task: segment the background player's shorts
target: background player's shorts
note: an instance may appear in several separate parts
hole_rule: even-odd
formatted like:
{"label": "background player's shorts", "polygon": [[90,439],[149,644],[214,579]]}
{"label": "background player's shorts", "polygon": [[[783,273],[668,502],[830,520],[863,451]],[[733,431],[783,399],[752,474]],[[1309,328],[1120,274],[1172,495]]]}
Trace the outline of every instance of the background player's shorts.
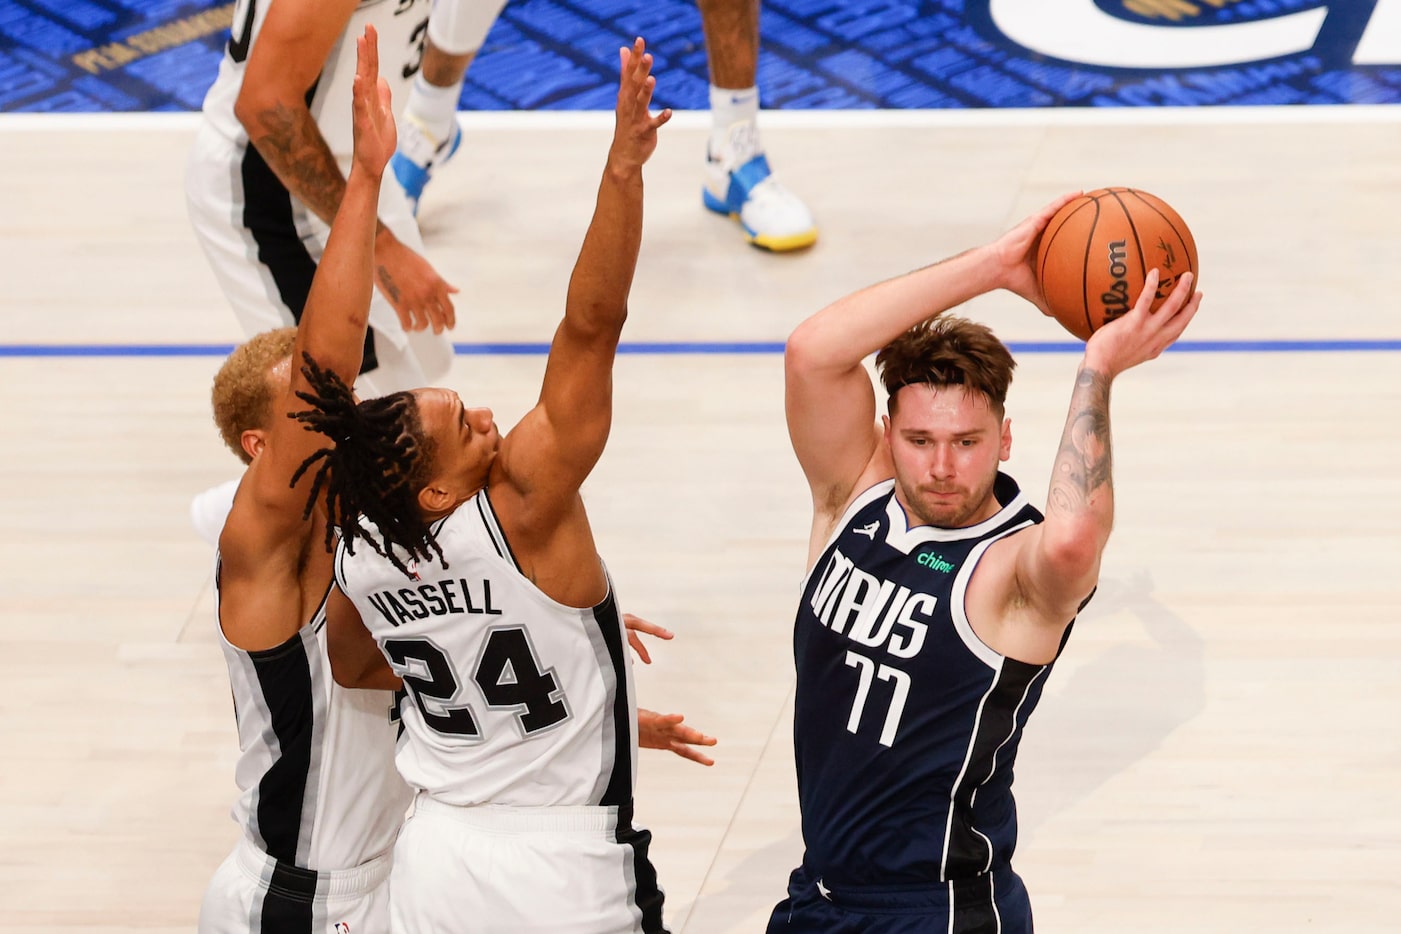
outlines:
{"label": "background player's shorts", "polygon": [[790,875],[789,896],[775,907],[766,934],[946,934],[1031,934],[1033,929],[1029,899],[1021,878],[1007,866],[973,880],[916,887],[902,886],[868,886],[834,889],[809,878],[801,866]]}
{"label": "background player's shorts", "polygon": [[477,934],[609,934],[666,932],[662,922],[662,895],[647,855],[650,833],[630,826],[630,818],[615,807],[459,807],[442,804],[420,792],[413,813],[399,833],[391,879],[391,927],[398,934],[431,934],[467,930]]}
{"label": "background player's shorts", "polygon": [[333,872],[312,872],[281,864],[243,838],[216,871],[205,893],[199,915],[198,934],[385,934],[389,931],[389,896],[390,854],[385,854],[355,869]]}
{"label": "background player's shorts", "polygon": [[[191,225],[215,275],[246,336],[297,324],[330,228],[288,195],[261,161],[245,164],[249,148],[231,141],[203,122],[189,154],[186,179],[187,207]],[[451,366],[453,350],[448,333],[436,335],[430,330],[405,333],[389,301],[376,289],[371,293],[370,324],[374,335],[372,352],[367,354],[367,371],[355,388],[365,398],[437,384]],[[388,172],[380,189],[378,216],[408,248],[423,256],[424,246],[407,198]]]}

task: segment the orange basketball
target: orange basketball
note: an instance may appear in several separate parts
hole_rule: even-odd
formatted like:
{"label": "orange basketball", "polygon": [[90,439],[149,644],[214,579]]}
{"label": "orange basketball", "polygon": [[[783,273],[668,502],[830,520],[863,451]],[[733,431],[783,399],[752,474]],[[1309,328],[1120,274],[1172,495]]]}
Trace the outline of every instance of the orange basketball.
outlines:
{"label": "orange basketball", "polygon": [[1089,192],[1063,206],[1049,221],[1038,244],[1035,271],[1051,312],[1064,327],[1078,338],[1086,339],[1101,326],[1129,312],[1141,292],[1149,269],[1157,268],[1161,276],[1152,308],[1156,308],[1171,292],[1181,274],[1190,271],[1196,278],[1199,261],[1193,236],[1179,214],[1162,199],[1141,190],[1119,186]]}

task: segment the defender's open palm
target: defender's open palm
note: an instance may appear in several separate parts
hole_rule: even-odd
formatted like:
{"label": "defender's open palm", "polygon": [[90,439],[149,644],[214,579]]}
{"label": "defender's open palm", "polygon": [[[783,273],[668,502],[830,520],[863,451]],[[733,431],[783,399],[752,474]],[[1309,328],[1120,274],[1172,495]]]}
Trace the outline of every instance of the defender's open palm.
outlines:
{"label": "defender's open palm", "polygon": [[1198,310],[1202,297],[1200,291],[1189,295],[1195,277],[1189,272],[1181,275],[1172,292],[1155,311],[1148,310],[1155,298],[1160,278],[1157,268],[1149,271],[1142,291],[1132,309],[1120,318],[1103,326],[1092,334],[1087,343],[1085,359],[1087,366],[1111,377],[1143,362],[1154,359],[1178,339]]}
{"label": "defender's open palm", "polygon": [[654,57],[645,51],[645,41],[639,36],[631,48],[620,48],[620,84],[616,110],[615,133],[612,149],[615,157],[625,164],[641,166],[650,156],[657,146],[657,129],[671,119],[672,111],[667,109],[653,116],[649,109],[656,82],[651,72]]}
{"label": "defender's open palm", "polygon": [[367,25],[364,34],[357,39],[357,68],[353,83],[353,113],[354,159],[356,164],[377,177],[381,176],[397,145],[397,132],[391,108],[391,94],[387,82],[379,76],[379,66],[376,31],[372,25]]}

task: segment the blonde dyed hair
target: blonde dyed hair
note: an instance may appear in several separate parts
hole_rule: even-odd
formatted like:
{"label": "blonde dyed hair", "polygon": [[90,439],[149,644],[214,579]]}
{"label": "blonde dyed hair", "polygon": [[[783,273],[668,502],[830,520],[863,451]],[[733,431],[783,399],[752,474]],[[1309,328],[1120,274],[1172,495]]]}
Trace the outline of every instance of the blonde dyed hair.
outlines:
{"label": "blonde dyed hair", "polygon": [[273,402],[285,392],[286,386],[275,385],[270,375],[271,370],[281,362],[291,360],[297,329],[289,327],[261,333],[235,348],[215,375],[212,392],[212,400],[214,421],[226,445],[247,465],[252,459],[243,448],[241,438],[244,432],[251,429],[266,429],[270,426]]}

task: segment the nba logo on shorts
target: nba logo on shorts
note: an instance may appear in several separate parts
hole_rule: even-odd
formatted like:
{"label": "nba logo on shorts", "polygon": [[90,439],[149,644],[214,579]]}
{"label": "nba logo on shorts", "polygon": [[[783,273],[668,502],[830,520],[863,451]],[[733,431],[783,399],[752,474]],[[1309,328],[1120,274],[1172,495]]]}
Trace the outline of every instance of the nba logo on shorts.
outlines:
{"label": "nba logo on shorts", "polygon": [[344,922],[337,922],[334,927],[335,934],[351,934],[351,930],[349,924]]}

